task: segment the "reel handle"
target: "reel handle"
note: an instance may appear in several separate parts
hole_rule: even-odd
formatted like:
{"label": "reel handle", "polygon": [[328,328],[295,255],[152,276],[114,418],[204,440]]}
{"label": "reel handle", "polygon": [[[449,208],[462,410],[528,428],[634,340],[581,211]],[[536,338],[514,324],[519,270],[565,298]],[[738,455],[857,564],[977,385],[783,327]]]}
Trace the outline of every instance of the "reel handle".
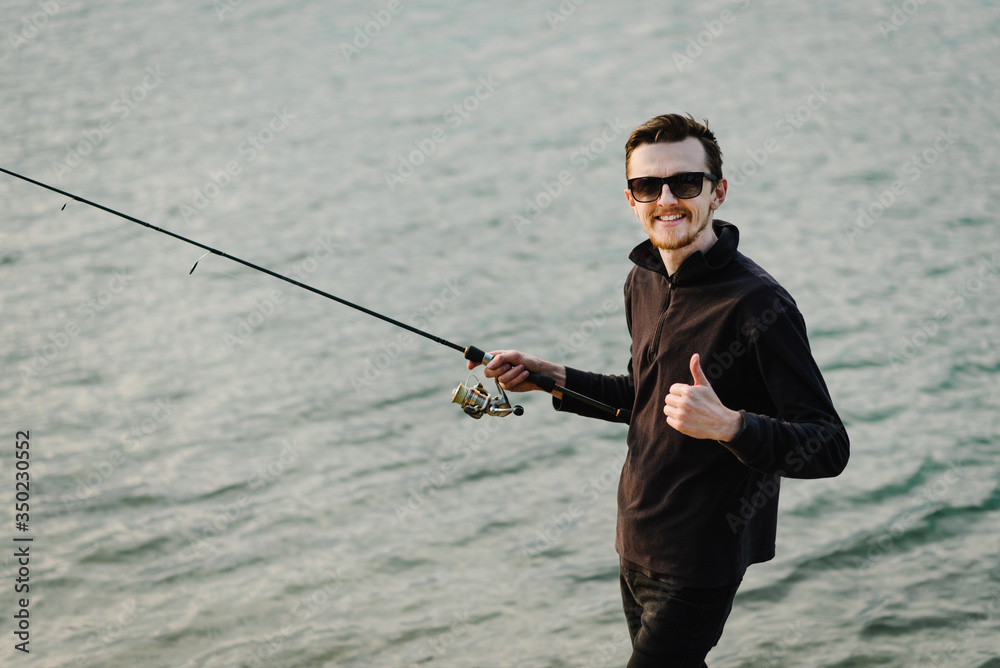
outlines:
{"label": "reel handle", "polygon": [[[543,391],[551,393],[556,387],[556,382],[553,378],[534,373],[529,371],[527,380],[542,389]],[[473,346],[469,346],[464,352],[465,358],[476,363],[484,364],[493,359],[493,356]]]}

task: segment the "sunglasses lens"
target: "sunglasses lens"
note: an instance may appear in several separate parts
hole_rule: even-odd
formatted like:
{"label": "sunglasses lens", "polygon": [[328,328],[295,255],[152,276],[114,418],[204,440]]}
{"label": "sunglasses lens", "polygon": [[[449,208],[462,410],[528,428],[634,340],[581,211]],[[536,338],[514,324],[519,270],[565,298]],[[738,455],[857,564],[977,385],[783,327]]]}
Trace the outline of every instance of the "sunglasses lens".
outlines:
{"label": "sunglasses lens", "polygon": [[699,173],[682,173],[674,176],[667,179],[669,185],[673,194],[678,198],[685,199],[696,197],[701,193],[702,189],[703,175]]}
{"label": "sunglasses lens", "polygon": [[654,201],[659,198],[662,190],[662,180],[658,178],[638,178],[633,181],[631,187],[634,198],[641,202],[647,202]]}

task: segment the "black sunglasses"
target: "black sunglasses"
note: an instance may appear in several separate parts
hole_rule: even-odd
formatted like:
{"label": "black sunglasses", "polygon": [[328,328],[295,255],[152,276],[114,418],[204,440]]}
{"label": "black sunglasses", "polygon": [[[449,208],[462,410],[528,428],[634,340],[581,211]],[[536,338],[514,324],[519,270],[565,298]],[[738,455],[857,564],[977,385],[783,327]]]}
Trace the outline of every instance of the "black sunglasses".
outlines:
{"label": "black sunglasses", "polygon": [[672,194],[679,199],[690,199],[698,196],[702,193],[704,181],[706,178],[716,182],[721,179],[709,173],[697,172],[685,172],[666,177],[636,177],[627,181],[628,186],[635,200],[639,202],[652,202],[660,198],[664,183],[668,186]]}

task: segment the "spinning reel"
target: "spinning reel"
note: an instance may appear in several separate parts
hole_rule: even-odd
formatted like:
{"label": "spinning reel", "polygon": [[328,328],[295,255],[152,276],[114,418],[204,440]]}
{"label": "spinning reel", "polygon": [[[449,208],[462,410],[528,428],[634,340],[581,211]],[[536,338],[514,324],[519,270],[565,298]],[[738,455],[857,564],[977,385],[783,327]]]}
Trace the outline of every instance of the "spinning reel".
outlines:
{"label": "spinning reel", "polygon": [[460,405],[465,413],[473,418],[478,419],[485,415],[504,417],[512,413],[519,416],[523,414],[523,408],[519,405],[512,406],[505,392],[495,378],[499,396],[491,397],[483,384],[474,376],[469,376],[471,380],[477,383],[475,387],[471,387],[471,383],[468,379],[469,387],[460,383],[453,393],[452,402]]}

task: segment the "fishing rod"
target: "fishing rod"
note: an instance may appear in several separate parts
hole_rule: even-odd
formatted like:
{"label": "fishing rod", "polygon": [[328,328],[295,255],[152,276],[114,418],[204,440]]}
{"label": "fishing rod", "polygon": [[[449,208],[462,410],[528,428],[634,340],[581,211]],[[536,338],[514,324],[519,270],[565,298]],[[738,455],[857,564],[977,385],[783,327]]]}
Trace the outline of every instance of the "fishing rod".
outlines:
{"label": "fishing rod", "polygon": [[[375,311],[233,255],[100,204],[4,168],[0,167],[1,172],[111,214],[205,250],[205,254],[194,263],[188,274],[193,273],[201,259],[210,254],[222,257],[329,299],[463,353],[466,360],[479,364],[487,364],[493,356],[474,346],[462,346]],[[499,381],[495,379],[498,393],[494,398],[479,381],[474,387],[460,383],[452,395],[452,402],[459,404],[465,413],[478,420],[484,415],[503,417],[512,414],[521,416],[524,409],[518,405],[512,405]],[[548,393],[556,391],[607,413],[624,423],[629,423],[631,412],[625,409],[616,408],[559,385],[550,377],[530,372],[527,380]]]}

